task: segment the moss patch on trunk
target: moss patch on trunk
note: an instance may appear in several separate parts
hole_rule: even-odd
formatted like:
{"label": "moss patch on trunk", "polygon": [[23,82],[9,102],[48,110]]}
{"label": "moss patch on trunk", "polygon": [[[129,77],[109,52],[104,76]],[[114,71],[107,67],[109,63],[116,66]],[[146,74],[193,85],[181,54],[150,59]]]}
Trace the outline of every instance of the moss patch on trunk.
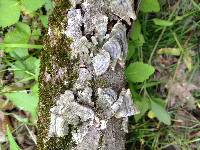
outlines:
{"label": "moss patch on trunk", "polygon": [[[48,139],[48,132],[50,121],[50,108],[55,105],[54,99],[57,97],[67,89],[68,89],[72,86],[74,81],[76,81],[77,77],[77,68],[80,60],[70,60],[70,56],[71,52],[70,46],[71,40],[67,38],[62,32],[66,28],[67,22],[67,17],[66,12],[71,6],[69,2],[65,0],[59,0],[55,1],[56,5],[54,9],[53,13],[49,19],[49,28],[48,34],[44,39],[44,48],[41,54],[41,61],[39,82],[40,94],[40,99],[38,119],[37,126],[37,149],[40,150],[46,149],[50,150],[65,149],[70,149],[73,144],[71,141],[71,135],[66,136],[62,138],[52,138]],[[64,68],[65,72],[61,77],[57,77],[59,69]],[[47,78],[46,73],[51,77],[47,82]],[[65,81],[70,81],[70,83],[66,83]]]}

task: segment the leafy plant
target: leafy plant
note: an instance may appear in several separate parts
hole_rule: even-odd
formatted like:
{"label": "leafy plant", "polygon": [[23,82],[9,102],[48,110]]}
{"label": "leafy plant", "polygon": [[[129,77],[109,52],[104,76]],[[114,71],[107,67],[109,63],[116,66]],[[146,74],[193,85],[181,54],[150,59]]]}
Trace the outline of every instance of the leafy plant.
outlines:
{"label": "leafy plant", "polygon": [[20,80],[28,78],[29,80],[31,79],[35,79],[37,81],[39,73],[39,67],[40,63],[39,59],[38,59],[34,57],[31,57],[27,58],[27,59],[23,61],[19,60],[15,61],[13,65],[12,64],[12,68],[14,71],[15,79]]}
{"label": "leafy plant", "polygon": [[18,22],[20,15],[20,6],[18,1],[16,0],[0,0],[0,27],[4,27],[2,28],[15,24],[17,22]]}
{"label": "leafy plant", "polygon": [[125,72],[126,75],[128,80],[130,80],[132,82],[144,82],[146,80],[154,73],[155,69],[151,66],[147,64],[145,64],[141,62],[133,62],[135,63],[131,63],[127,68]]}
{"label": "leafy plant", "polygon": [[14,93],[9,93],[5,94],[9,100],[13,102],[17,107],[21,109],[31,113],[33,118],[36,118],[37,111],[37,107],[39,99],[38,99],[37,95],[32,94],[28,94],[25,92],[12,92]]}
{"label": "leafy plant", "polygon": [[165,109],[165,105],[161,104],[163,103],[163,100],[157,99],[152,99],[151,101],[150,99],[151,105],[151,110],[159,120],[160,121],[168,125],[172,124],[171,123],[171,119],[170,116],[166,110]]}
{"label": "leafy plant", "polygon": [[[15,25],[16,28],[12,31],[7,33],[5,36],[3,43],[8,44],[14,44],[12,43],[19,44],[27,44],[29,41],[29,39],[31,35],[31,31],[30,27],[27,24],[20,22]],[[28,53],[28,49],[26,48],[15,48],[10,47],[3,49],[11,55],[9,56],[16,57],[14,58],[18,57],[22,58],[27,56],[29,55]]]}
{"label": "leafy plant", "polygon": [[[4,39],[2,43],[0,43],[0,48],[3,49],[6,54],[13,59],[11,61],[5,59],[8,67],[8,70],[12,70],[14,74],[14,81],[28,84],[34,81],[33,87],[30,87],[32,91],[32,94],[25,91],[16,91],[12,88],[9,88],[8,84],[2,91],[7,98],[20,109],[31,113],[33,119],[36,119],[38,100],[38,83],[37,83],[39,72],[40,61],[37,57],[30,55],[30,49],[41,49],[43,45],[30,44],[30,39],[33,43],[33,40],[38,40],[41,35],[41,28],[47,28],[48,20],[48,16],[53,8],[53,3],[49,0],[0,0],[0,27],[4,28],[8,26],[13,25],[4,36]],[[30,18],[36,16],[33,23],[25,21],[18,22],[20,15],[26,15]],[[36,11],[43,6],[48,10],[47,15],[39,15]],[[42,26],[41,26],[36,22],[40,21]],[[20,14],[21,11],[24,14]],[[15,91],[9,91],[10,89]],[[27,105],[28,102],[31,105]]]}
{"label": "leafy plant", "polygon": [[[129,49],[127,63],[128,64],[125,73],[128,80],[134,102],[140,111],[140,114],[135,115],[131,125],[132,129],[132,138],[130,142],[132,145],[132,149],[168,149],[177,147],[181,149],[190,149],[194,147],[198,149],[199,145],[194,141],[199,140],[198,135],[194,140],[190,140],[191,136],[195,130],[199,130],[199,127],[191,129],[187,124],[188,119],[183,118],[179,118],[182,122],[176,121],[180,114],[180,109],[183,114],[186,112],[192,116],[189,120],[190,124],[192,119],[197,117],[192,115],[191,110],[187,111],[184,106],[183,107],[172,107],[166,108],[167,104],[170,104],[170,100],[169,89],[165,87],[169,81],[173,78],[172,84],[176,81],[180,82],[180,76],[186,80],[190,78],[189,82],[191,82],[195,71],[198,75],[196,68],[199,63],[199,54],[197,54],[198,33],[199,29],[199,16],[200,6],[195,0],[189,1],[169,1],[147,0],[141,0],[140,14],[138,16],[138,20],[134,23],[129,41]],[[139,67],[135,67],[133,63],[140,63]],[[193,120],[194,126],[200,124]],[[150,76],[155,72],[155,68],[156,72],[153,78]],[[143,63],[148,61],[148,64]],[[161,13],[157,13],[161,10]]]}
{"label": "leafy plant", "polygon": [[0,27],[4,27],[3,28],[14,24],[18,22],[20,16],[20,12],[23,11],[25,13],[29,13],[29,14],[35,11],[41,7],[46,3],[50,3],[46,0],[19,0],[21,1],[15,0],[0,0]]}

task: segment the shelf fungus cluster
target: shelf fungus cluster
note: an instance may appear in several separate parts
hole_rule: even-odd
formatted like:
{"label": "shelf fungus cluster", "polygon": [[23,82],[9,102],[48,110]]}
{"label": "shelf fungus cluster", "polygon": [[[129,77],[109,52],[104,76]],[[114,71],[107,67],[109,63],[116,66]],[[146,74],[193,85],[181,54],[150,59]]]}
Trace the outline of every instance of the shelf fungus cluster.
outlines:
{"label": "shelf fungus cluster", "polygon": [[[62,137],[70,133],[76,145],[73,149],[80,150],[95,150],[99,148],[99,141],[103,142],[104,131],[108,128],[109,121],[113,118],[122,120],[121,130],[127,133],[127,118],[139,112],[134,105],[131,98],[131,94],[129,89],[125,89],[124,84],[117,89],[113,86],[114,82],[119,82],[115,74],[121,74],[123,76],[124,65],[128,49],[127,40],[127,28],[136,18],[133,7],[133,0],[70,0],[72,7],[68,10],[67,15],[68,20],[65,35],[73,41],[70,46],[71,50],[71,59],[79,60],[79,74],[72,88],[67,90],[57,98],[55,100],[55,106],[51,108],[51,120],[49,130],[49,137]],[[97,82],[104,82],[104,78],[109,77],[113,75],[112,80],[105,81],[110,83],[100,87]],[[120,73],[119,70],[123,70]]]}

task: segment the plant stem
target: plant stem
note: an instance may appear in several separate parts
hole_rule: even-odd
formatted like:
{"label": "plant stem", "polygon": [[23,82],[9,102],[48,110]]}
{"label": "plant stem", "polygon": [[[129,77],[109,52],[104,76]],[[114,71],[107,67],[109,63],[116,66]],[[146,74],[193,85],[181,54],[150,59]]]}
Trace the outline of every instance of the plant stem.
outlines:
{"label": "plant stem", "polygon": [[43,45],[28,44],[7,44],[1,43],[0,46],[0,48],[28,48],[41,49],[43,48]]}

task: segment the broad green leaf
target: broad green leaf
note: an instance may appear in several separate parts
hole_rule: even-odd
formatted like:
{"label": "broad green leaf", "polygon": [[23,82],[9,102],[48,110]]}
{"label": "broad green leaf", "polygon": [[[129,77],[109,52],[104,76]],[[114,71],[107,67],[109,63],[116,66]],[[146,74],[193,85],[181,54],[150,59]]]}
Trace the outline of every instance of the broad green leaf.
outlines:
{"label": "broad green leaf", "polygon": [[41,6],[45,4],[45,0],[21,0],[21,4],[25,7],[24,8],[30,12],[31,12],[35,11],[41,7],[43,7]]}
{"label": "broad green leaf", "polygon": [[[30,27],[27,24],[20,22],[16,24],[16,28],[12,31],[7,33],[5,36],[4,43],[7,44],[21,44],[28,43],[31,33]],[[20,57],[24,57],[28,56],[28,49],[24,48],[6,48],[5,51],[10,53],[11,56],[16,58]]]}
{"label": "broad green leaf", "polygon": [[158,104],[164,108],[165,108],[166,104],[164,100],[160,98],[153,97],[153,101]]}
{"label": "broad green leaf", "polygon": [[156,18],[154,19],[153,20],[154,24],[161,26],[165,26],[164,27],[168,26],[172,26],[174,23],[172,21],[164,20]]}
{"label": "broad green leaf", "polygon": [[43,26],[46,28],[48,27],[48,16],[46,15],[40,15],[39,17],[41,21]]}
{"label": "broad green leaf", "polygon": [[10,56],[16,58],[16,59],[23,58],[29,55],[28,50],[29,49],[23,48],[12,48],[16,50],[10,51],[9,52]]}
{"label": "broad green leaf", "polygon": [[4,27],[12,25],[16,23],[17,22],[18,22],[20,15],[20,10],[19,1],[17,0],[0,0],[0,27],[1,27],[5,28]]}
{"label": "broad green leaf", "polygon": [[14,71],[14,78],[17,80],[21,80],[25,78],[28,78],[32,75],[28,74],[27,70],[28,71],[25,64],[21,61],[20,60],[16,60],[18,61],[15,61],[12,67],[12,68]]}
{"label": "broad green leaf", "polygon": [[139,21],[140,20],[137,20],[132,27],[133,28],[131,33],[130,36],[131,39],[134,44],[135,47],[139,47],[143,45],[144,41],[144,38],[142,33],[141,32],[141,25]]}
{"label": "broad green leaf", "polygon": [[136,82],[143,82],[149,78],[154,72],[155,71],[154,67],[150,66],[152,65],[145,64],[141,62],[134,62],[136,63],[131,63],[127,68],[125,72],[126,76],[129,81]]}
{"label": "broad green leaf", "polygon": [[163,54],[176,56],[180,56],[181,52],[181,49],[177,48],[162,48],[158,50],[157,54]]}
{"label": "broad green leaf", "polygon": [[35,57],[29,57],[29,58],[25,60],[25,64],[27,68],[30,72],[34,74],[38,74],[40,60]]}
{"label": "broad green leaf", "polygon": [[146,98],[141,98],[143,99],[139,100],[134,101],[134,102],[139,110],[141,112],[138,114],[134,115],[134,117],[137,123],[139,120],[140,119],[141,119],[147,111],[148,109],[149,111],[149,100]]}
{"label": "broad green leaf", "polygon": [[34,57],[30,57],[24,61],[20,61],[20,60],[15,61],[13,67],[12,65],[12,69],[14,69],[14,75],[15,79],[19,79],[20,80],[26,78],[33,77],[31,78],[36,80],[38,79],[39,71],[40,60]]}
{"label": "broad green leaf", "polygon": [[141,3],[140,10],[143,12],[148,12],[146,13],[151,12],[159,12],[160,10],[160,6],[158,0],[142,0]]}
{"label": "broad green leaf", "polygon": [[10,101],[15,104],[18,108],[31,113],[34,118],[36,116],[38,103],[39,100],[37,96],[30,94],[26,94],[28,93],[17,91],[19,92],[7,93],[5,94]]}
{"label": "broad green leaf", "polygon": [[159,103],[153,100],[151,100],[151,110],[155,115],[158,119],[160,121],[168,125],[172,124],[171,123],[171,119],[170,116],[163,106]]}
{"label": "broad green leaf", "polygon": [[9,142],[10,146],[10,150],[20,150],[19,146],[17,144],[14,139],[14,137],[13,137],[11,132],[7,124],[7,128],[6,132],[7,138]]}
{"label": "broad green leaf", "polygon": [[30,27],[27,24],[20,22],[16,24],[16,26],[15,30],[12,31],[7,33],[5,36],[4,43],[27,43],[29,40],[31,33]]}

